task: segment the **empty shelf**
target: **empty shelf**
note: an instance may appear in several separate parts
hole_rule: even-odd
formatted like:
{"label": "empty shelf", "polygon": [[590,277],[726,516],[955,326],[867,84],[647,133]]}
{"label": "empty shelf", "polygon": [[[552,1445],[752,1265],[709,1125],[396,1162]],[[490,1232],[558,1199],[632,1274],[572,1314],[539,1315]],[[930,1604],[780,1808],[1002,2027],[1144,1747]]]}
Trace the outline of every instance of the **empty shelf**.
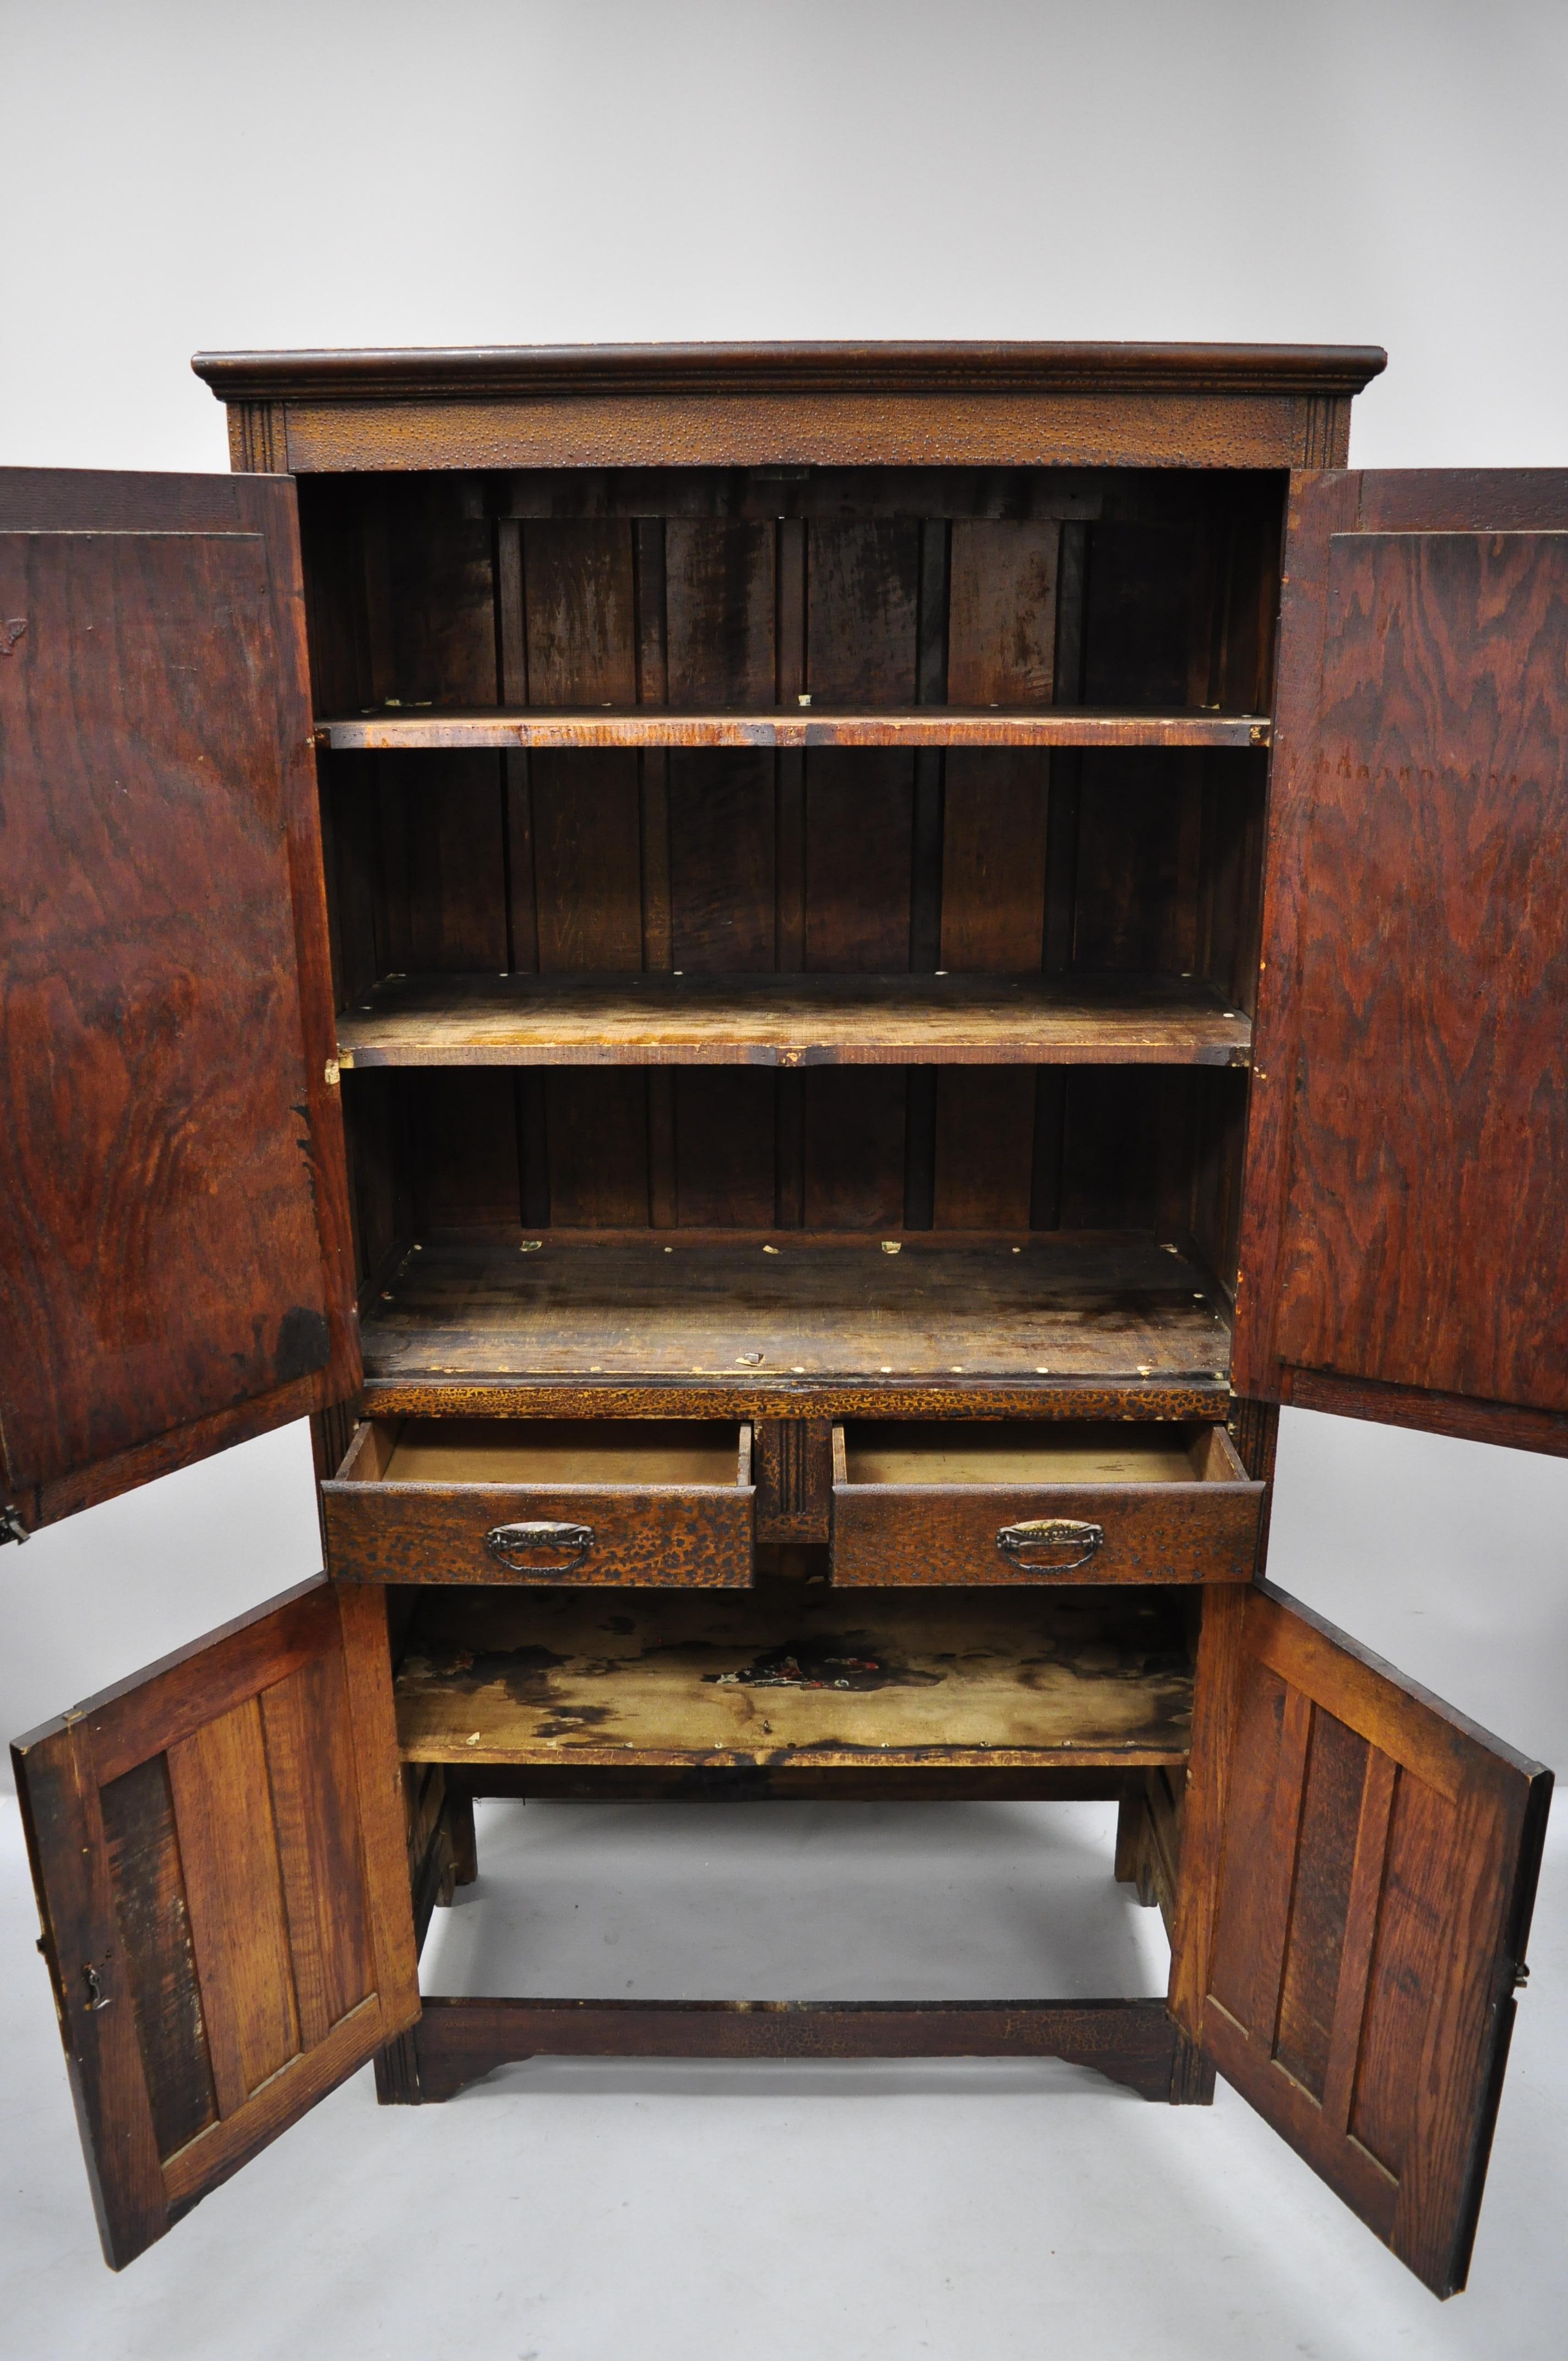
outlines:
{"label": "empty shelf", "polygon": [[998,1063],[1245,1065],[1250,1048],[1251,1022],[1201,981],[1167,977],[1049,977],[1043,975],[428,975],[389,978],[339,1020],[340,1062],[345,1066],[740,1064],[779,1067],[849,1064]]}
{"label": "empty shelf", "polygon": [[596,1236],[547,1235],[529,1246],[433,1243],[410,1251],[363,1322],[367,1384],[378,1411],[416,1411],[455,1389],[477,1410],[483,1391],[541,1382],[624,1392],[634,1387],[760,1400],[808,1381],[872,1392],[967,1393],[978,1385],[1146,1387],[1173,1393],[1167,1416],[1201,1415],[1205,1400],[1226,1392],[1230,1335],[1225,1306],[1203,1274],[1173,1246],[1139,1234],[1038,1234],[1023,1244],[943,1240],[936,1233],[880,1241],[780,1232],[770,1238],[674,1232]]}
{"label": "empty shelf", "polygon": [[817,1768],[1068,1764],[1131,1766],[1184,1761],[1189,1750],[1192,1686],[1178,1608],[1152,1593],[1132,1601],[1080,1592],[838,1598],[802,1588],[723,1598],[621,1592],[610,1598],[498,1589],[422,1600],[395,1684],[400,1752],[405,1761],[584,1766],[810,1765]]}
{"label": "empty shelf", "polygon": [[325,719],[316,724],[317,744],[336,751],[575,749],[794,749],[867,747],[1265,747],[1270,742],[1271,722],[1266,715],[1190,709],[1158,713],[1063,708],[1027,710],[929,706],[897,711],[801,707],[759,711],[677,712],[659,708],[557,709],[395,708]]}

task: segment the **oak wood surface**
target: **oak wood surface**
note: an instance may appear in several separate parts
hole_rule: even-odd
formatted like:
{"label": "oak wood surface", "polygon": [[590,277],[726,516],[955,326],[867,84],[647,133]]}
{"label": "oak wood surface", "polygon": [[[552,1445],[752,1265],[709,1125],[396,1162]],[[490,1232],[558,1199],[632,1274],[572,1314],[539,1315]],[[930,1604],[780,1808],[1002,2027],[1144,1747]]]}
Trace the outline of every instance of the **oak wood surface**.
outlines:
{"label": "oak wood surface", "polygon": [[[1310,478],[1295,498],[1288,542],[1277,775],[1239,1315],[1238,1385],[1277,1396],[1295,1369],[1360,1387],[1401,1389],[1408,1423],[1452,1423],[1440,1397],[1489,1407],[1556,1418],[1568,1407],[1568,1253],[1556,1177],[1568,1155],[1568,795],[1562,773],[1568,483],[1532,479],[1540,530],[1522,530],[1519,489],[1508,478]],[[1530,1421],[1536,1447],[1561,1448],[1561,1435]]]}
{"label": "oak wood surface", "polygon": [[843,345],[474,349],[467,351],[197,355],[195,368],[229,404],[235,464],[293,469],[796,464],[1095,464],[1247,467],[1343,464],[1350,399],[1386,362],[1375,348],[1097,345]]}
{"label": "oak wood surface", "polygon": [[[934,1586],[1248,1581],[1253,1571],[1263,1487],[1250,1482],[1219,1429],[1172,1432],[1156,1425],[1042,1429],[999,1424],[956,1429],[900,1422],[844,1429],[834,1488],[832,1577],[836,1586]],[[1036,1545],[1020,1554],[1003,1551],[999,1536],[1012,1527],[1044,1521],[1091,1526],[1101,1537],[1090,1554],[1079,1540]]]}
{"label": "oak wood surface", "polygon": [[1266,1585],[1246,1595],[1212,1946],[1202,1981],[1199,2038],[1220,2070],[1433,2291],[1443,2296],[1464,2285],[1539,1864],[1552,1777]]}
{"label": "oak wood surface", "polygon": [[1038,975],[580,975],[555,977],[448,974],[389,977],[338,1020],[339,1062],[355,1069],[386,1065],[655,1063],[777,1065],[1245,1063],[1252,1030],[1246,1016],[1199,978],[1114,974],[1061,979]]}
{"label": "oak wood surface", "polygon": [[1265,713],[1201,711],[1146,712],[1074,708],[1005,711],[993,705],[980,710],[939,704],[903,710],[844,710],[804,699],[795,709],[685,711],[675,708],[584,709],[378,711],[326,718],[316,723],[317,741],[335,751],[405,752],[419,749],[779,749],[1141,747],[1260,748],[1269,744],[1272,725]]}
{"label": "oak wood surface", "polygon": [[[359,1437],[342,1471],[322,1487],[330,1569],[338,1582],[743,1587],[752,1580],[752,1493],[749,1425],[685,1423],[445,1420],[409,1423]],[[530,1524],[570,1527],[572,1539],[521,1535],[498,1555],[487,1538],[505,1527]]]}
{"label": "oak wood surface", "polygon": [[622,1591],[612,1599],[540,1590],[431,1591],[421,1600],[395,1684],[400,1752],[407,1762],[679,1765],[741,1762],[841,1767],[1038,1763],[1047,1757],[1124,1766],[1184,1759],[1191,1706],[1190,1676],[1170,1595],[1146,1591],[1106,1604],[1106,1594],[991,1592],[967,1598],[892,1592],[842,1601],[799,1585],[791,1592],[704,1595]]}
{"label": "oak wood surface", "polygon": [[367,1378],[375,1386],[503,1378],[689,1387],[695,1378],[757,1389],[838,1379],[874,1389],[913,1380],[959,1393],[979,1383],[1039,1379],[1138,1385],[1223,1380],[1227,1364],[1226,1318],[1200,1271],[1173,1246],[1131,1235],[1036,1237],[1022,1246],[913,1238],[828,1240],[780,1232],[774,1237],[570,1240],[552,1234],[533,1247],[430,1244],[408,1256],[363,1327]]}
{"label": "oak wood surface", "polygon": [[418,2015],[419,2002],[400,1828],[386,1813],[396,1773],[384,1612],[378,1650],[362,1644],[367,1620],[318,1578],[23,1738],[13,1748],[51,1979],[108,2260],[117,2268]]}
{"label": "oak wood surface", "polygon": [[309,730],[297,532],[289,486],[10,470],[0,481],[0,602],[9,619],[0,684],[6,908],[0,1338],[6,1480],[35,1523],[257,1425],[296,1414],[352,1389],[357,1367],[317,811]]}

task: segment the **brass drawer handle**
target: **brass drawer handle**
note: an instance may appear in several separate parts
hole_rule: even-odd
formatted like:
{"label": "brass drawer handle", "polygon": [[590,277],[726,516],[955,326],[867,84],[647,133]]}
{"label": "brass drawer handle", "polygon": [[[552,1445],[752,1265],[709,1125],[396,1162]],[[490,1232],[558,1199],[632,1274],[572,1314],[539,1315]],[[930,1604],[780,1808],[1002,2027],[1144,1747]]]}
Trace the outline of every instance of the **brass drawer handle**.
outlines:
{"label": "brass drawer handle", "polygon": [[[1100,1523],[1062,1519],[1031,1521],[1001,1528],[996,1534],[997,1546],[1014,1565],[1025,1570],[1070,1571],[1087,1563],[1104,1543],[1104,1531]],[[1071,1557],[1040,1560],[1026,1558],[1023,1553],[1032,1549],[1073,1547],[1079,1554]]]}
{"label": "brass drawer handle", "polygon": [[[556,1575],[580,1563],[594,1543],[594,1528],[568,1522],[532,1521],[497,1526],[485,1535],[485,1546],[498,1562],[519,1574]],[[567,1553],[565,1566],[553,1562],[540,1563],[531,1557],[519,1558],[510,1552],[531,1553],[542,1550]]]}

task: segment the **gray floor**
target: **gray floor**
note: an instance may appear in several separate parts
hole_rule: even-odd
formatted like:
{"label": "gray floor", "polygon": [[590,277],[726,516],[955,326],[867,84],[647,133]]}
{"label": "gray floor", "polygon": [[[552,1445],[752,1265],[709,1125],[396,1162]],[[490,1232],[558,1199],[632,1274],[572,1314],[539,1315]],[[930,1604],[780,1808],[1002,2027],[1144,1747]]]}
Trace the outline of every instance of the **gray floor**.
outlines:
{"label": "gray floor", "polygon": [[[426,2361],[438,2353],[477,2361],[904,2361],[904,2356],[1141,2361],[1388,2361],[1388,2356],[1556,2361],[1568,2307],[1568,2248],[1563,2238],[1568,2029],[1547,1998],[1568,1969],[1568,1839],[1552,1844],[1469,2293],[1440,2308],[1223,2085],[1212,2111],[1155,2107],[1083,2073],[1045,2063],[723,2067],[555,2061],[510,2070],[443,2108],[378,2111],[368,2072],[354,2079],[118,2279],[100,2264],[42,1966],[11,1974],[5,1995],[0,2348],[9,2361]],[[481,1881],[436,1921],[423,1962],[427,1990],[837,1996],[1114,1993],[1158,1989],[1164,1971],[1158,1922],[1112,1883],[1110,1806],[480,1806]],[[14,1800],[0,1801],[0,1958],[27,1962],[34,1922]]]}

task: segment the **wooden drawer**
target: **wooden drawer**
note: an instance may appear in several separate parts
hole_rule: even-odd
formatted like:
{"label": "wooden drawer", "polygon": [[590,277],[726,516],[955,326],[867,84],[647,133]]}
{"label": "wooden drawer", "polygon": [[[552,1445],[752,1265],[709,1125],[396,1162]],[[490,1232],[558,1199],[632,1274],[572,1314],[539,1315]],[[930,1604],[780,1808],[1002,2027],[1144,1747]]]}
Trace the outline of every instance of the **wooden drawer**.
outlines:
{"label": "wooden drawer", "polygon": [[618,1585],[679,1588],[746,1587],[752,1580],[751,1428],[726,1422],[411,1420],[362,1423],[334,1479],[323,1484],[329,1567],[335,1578],[356,1582]]}
{"label": "wooden drawer", "polygon": [[1253,1574],[1264,1486],[1249,1480],[1224,1430],[1213,1425],[948,1422],[940,1425],[912,1422],[834,1427],[832,1579],[836,1586],[1247,1581]]}

